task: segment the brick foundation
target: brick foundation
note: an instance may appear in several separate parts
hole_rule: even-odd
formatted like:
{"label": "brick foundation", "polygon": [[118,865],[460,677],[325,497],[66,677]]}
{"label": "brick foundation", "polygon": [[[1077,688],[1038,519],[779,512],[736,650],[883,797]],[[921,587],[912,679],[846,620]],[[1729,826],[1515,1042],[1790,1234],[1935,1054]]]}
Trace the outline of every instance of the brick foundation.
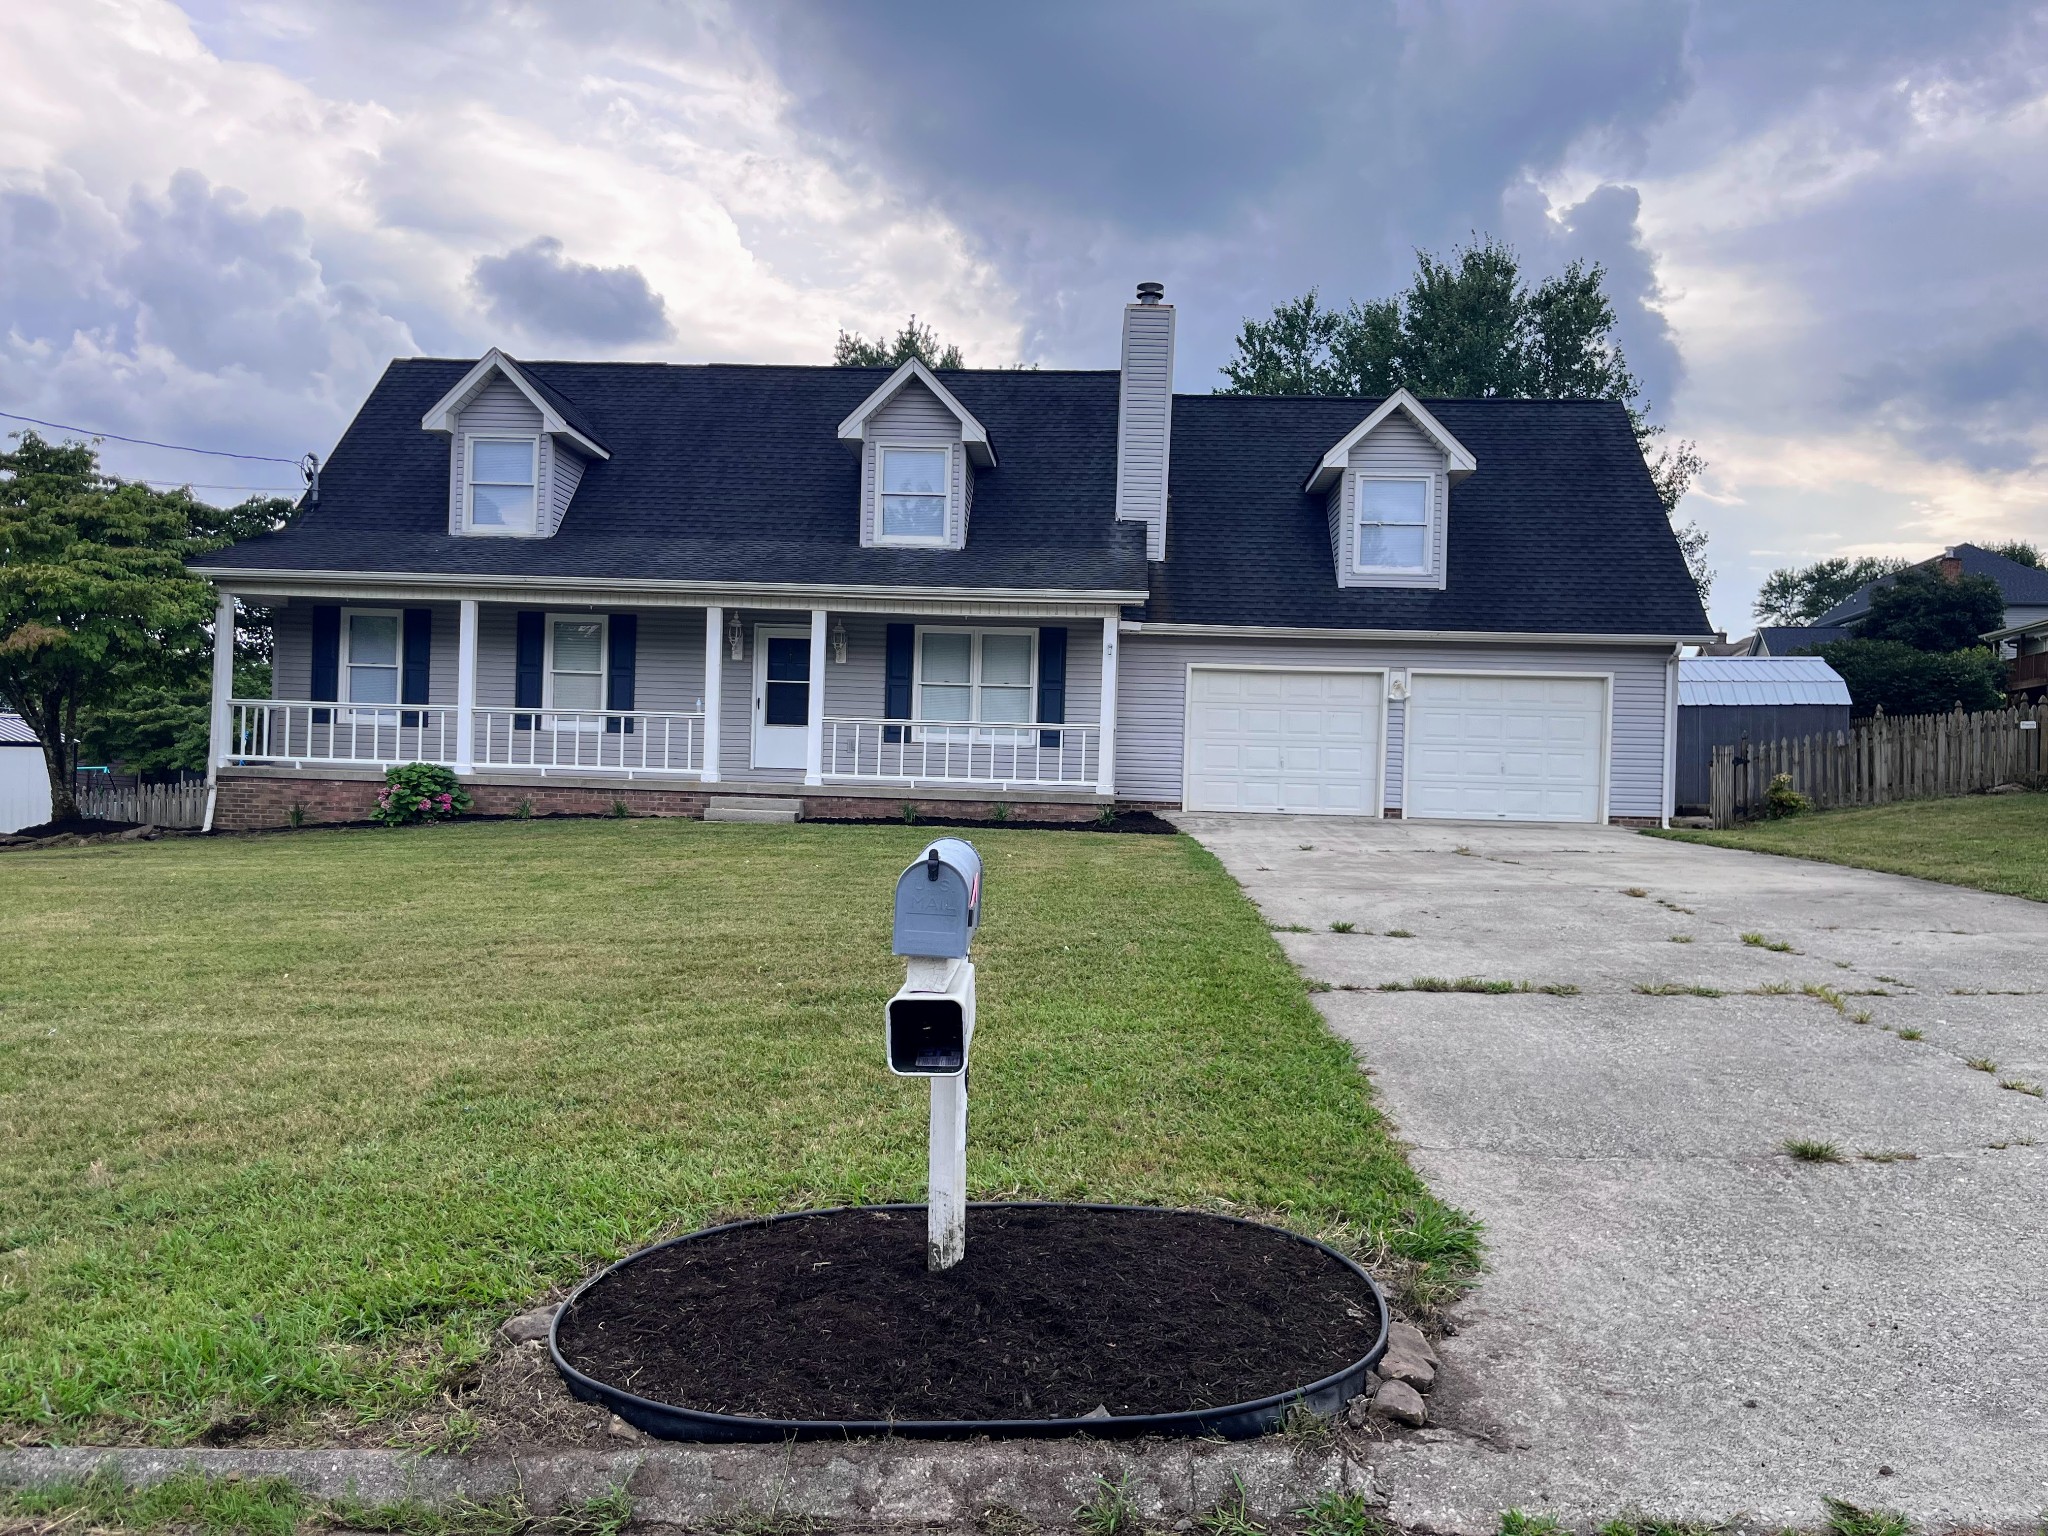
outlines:
{"label": "brick foundation", "polygon": [[[303,826],[369,821],[382,777],[342,778],[228,773],[218,781],[214,818],[216,831],[246,831],[290,826],[293,806],[300,807]],[[622,783],[616,786],[468,784],[477,815],[515,816],[524,802],[531,815],[605,816],[621,801],[632,816],[700,818],[711,795],[697,785],[671,788]],[[997,803],[1007,804],[1011,821],[1086,823],[1099,818],[1099,804],[991,799],[932,799],[806,794],[796,785],[776,797],[801,799],[805,819],[900,821],[908,802],[920,822],[993,822]],[[761,798],[761,793],[742,793],[734,799]]]}
{"label": "brick foundation", "polygon": [[1651,816],[1610,816],[1608,824],[1620,827],[1637,828],[1656,828],[1662,825],[1662,818]]}

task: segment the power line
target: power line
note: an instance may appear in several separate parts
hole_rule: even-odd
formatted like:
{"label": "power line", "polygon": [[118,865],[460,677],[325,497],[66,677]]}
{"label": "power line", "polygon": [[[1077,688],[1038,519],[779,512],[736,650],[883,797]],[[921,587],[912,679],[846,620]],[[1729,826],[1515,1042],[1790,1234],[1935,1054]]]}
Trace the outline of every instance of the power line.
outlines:
{"label": "power line", "polygon": [[24,422],[58,431],[77,433],[92,437],[161,449],[256,462],[267,462],[298,466],[300,460],[271,456],[243,454],[147,440],[77,426],[46,421],[0,410],[0,417]]}
{"label": "power line", "polygon": [[286,493],[295,494],[304,487],[294,486],[249,485],[160,480],[144,480],[139,482],[160,489],[207,489]]}

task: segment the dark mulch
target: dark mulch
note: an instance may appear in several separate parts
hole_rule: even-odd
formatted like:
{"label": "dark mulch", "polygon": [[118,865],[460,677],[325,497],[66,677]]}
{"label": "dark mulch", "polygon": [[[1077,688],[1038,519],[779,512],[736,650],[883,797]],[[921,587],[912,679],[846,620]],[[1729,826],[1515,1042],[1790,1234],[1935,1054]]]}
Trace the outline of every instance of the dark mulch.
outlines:
{"label": "dark mulch", "polygon": [[752,1225],[662,1248],[594,1285],[560,1323],[561,1354],[583,1374],[655,1401],[702,1411],[781,1419],[920,1420],[1076,1418],[1104,1405],[1115,1416],[1215,1408],[1284,1393],[1345,1369],[1369,1352],[1381,1325],[1375,1297],[1356,1273],[1319,1248],[1261,1228],[1186,1212],[1018,1206],[970,1211],[967,1259],[940,1275],[926,1271],[923,1210],[854,1210]]}
{"label": "dark mulch", "polygon": [[137,823],[80,817],[50,822],[19,829],[12,836],[38,838],[72,835],[87,836],[114,834],[133,830]]}
{"label": "dark mulch", "polygon": [[[934,830],[965,829],[977,832],[1011,830],[1086,832],[1150,835],[1174,835],[1178,829],[1155,813],[1139,810],[1119,812],[1108,821],[1093,818],[1081,821],[1032,820],[1015,817],[1005,821],[983,820],[950,820],[942,816],[921,816],[913,825]],[[899,817],[835,818],[803,817],[804,824],[871,826],[901,819]]]}

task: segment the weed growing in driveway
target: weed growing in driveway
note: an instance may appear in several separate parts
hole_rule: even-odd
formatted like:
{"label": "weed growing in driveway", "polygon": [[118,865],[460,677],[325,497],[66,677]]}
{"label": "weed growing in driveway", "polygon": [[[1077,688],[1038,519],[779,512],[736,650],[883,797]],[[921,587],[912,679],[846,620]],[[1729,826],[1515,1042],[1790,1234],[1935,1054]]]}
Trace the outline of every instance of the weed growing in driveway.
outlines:
{"label": "weed growing in driveway", "polygon": [[1741,941],[1746,946],[1761,948],[1776,953],[1798,953],[1789,942],[1772,940],[1759,932],[1746,932],[1740,935]]}
{"label": "weed growing in driveway", "polygon": [[1917,1160],[1918,1154],[1906,1151],[1881,1149],[1861,1151],[1858,1156],[1864,1161],[1883,1164]]}
{"label": "weed growing in driveway", "polygon": [[1904,1514],[1892,1511],[1866,1509],[1837,1498],[1827,1496],[1822,1499],[1827,1512],[1824,1527],[1829,1536],[1913,1536],[1913,1525]]}
{"label": "weed growing in driveway", "polygon": [[1452,851],[1456,855],[1461,856],[1472,857],[1476,856],[1473,849],[1468,845],[1456,845]]}
{"label": "weed growing in driveway", "polygon": [[1837,1013],[1846,1017],[1850,1012],[1842,993],[1824,984],[1805,983],[1799,989],[1803,995],[1814,998],[1833,1008]]}
{"label": "weed growing in driveway", "polygon": [[1671,911],[1686,915],[1695,915],[1694,910],[1675,903],[1663,898],[1658,898],[1658,904]]}
{"label": "weed growing in driveway", "polygon": [[1869,1010],[1859,1010],[1846,1015],[1852,1023],[1868,1025],[1873,1021],[1873,1015]]}
{"label": "weed growing in driveway", "polygon": [[1312,931],[1308,925],[1297,923],[1271,925],[1272,931],[1290,933],[1307,933]]}
{"label": "weed growing in driveway", "polygon": [[1404,929],[1386,930],[1385,937],[1406,939],[1416,937],[1413,932]]}
{"label": "weed growing in driveway", "polygon": [[2021,1093],[2036,1098],[2044,1098],[2044,1090],[2040,1085],[2015,1078],[2003,1078],[1999,1080],[1999,1088]]}
{"label": "weed growing in driveway", "polygon": [[1725,995],[1722,990],[1702,985],[1662,982],[1658,983],[1635,983],[1632,990],[1638,994],[1654,996],[1694,996],[1718,998]]}
{"label": "weed growing in driveway", "polygon": [[1669,936],[1669,942],[1684,944],[1689,944],[1695,941],[1693,935],[1679,934]]}
{"label": "weed growing in driveway", "polygon": [[1916,1027],[1906,1027],[1897,1029],[1896,1033],[1899,1039],[1907,1041],[1917,1041],[1923,1039],[1923,1031]]}
{"label": "weed growing in driveway", "polygon": [[1095,1489],[1088,1503],[1075,1510],[1075,1520],[1086,1536],[1134,1536],[1140,1529],[1140,1513],[1129,1489],[1127,1476],[1121,1476],[1114,1482],[1098,1474]]}
{"label": "weed growing in driveway", "polygon": [[1648,896],[1649,892],[1645,888],[1632,886],[1623,890],[1621,894],[1634,898],[1643,898]]}
{"label": "weed growing in driveway", "polygon": [[1876,974],[1874,978],[1879,982],[1897,986],[1910,986],[1911,984],[1903,979],[1883,974]]}
{"label": "weed growing in driveway", "polygon": [[1195,1528],[1215,1536],[1264,1536],[1264,1528],[1250,1516],[1247,1506],[1247,1496],[1241,1476],[1232,1474],[1232,1493],[1194,1520]]}
{"label": "weed growing in driveway", "polygon": [[1769,982],[1749,990],[1751,995],[1788,995],[1798,991],[1792,984],[1784,982]]}
{"label": "weed growing in driveway", "polygon": [[1333,985],[1327,981],[1316,979],[1311,979],[1306,982],[1306,990],[1312,994],[1328,993],[1333,990]]}
{"label": "weed growing in driveway", "polygon": [[1538,993],[1562,996],[1578,995],[1581,989],[1571,984],[1534,984],[1526,980],[1518,982],[1465,976],[1454,978],[1424,976],[1414,978],[1407,982],[1390,981],[1379,984],[1376,991],[1387,992],[1466,993],[1501,995],[1521,993]]}
{"label": "weed growing in driveway", "polygon": [[1332,1492],[1323,1495],[1312,1504],[1295,1512],[1301,1523],[1302,1536],[1385,1536],[1389,1528],[1369,1507],[1363,1494],[1344,1494]]}
{"label": "weed growing in driveway", "polygon": [[1966,1060],[1966,1064],[1970,1069],[1988,1074],[1994,1074],[1998,1071],[1997,1063],[1992,1059],[1985,1057],[1973,1057]]}
{"label": "weed growing in driveway", "polygon": [[1595,1528],[1595,1536],[1723,1536],[1730,1526],[1710,1522],[1676,1521],[1635,1517],[1624,1517],[1609,1521]]}
{"label": "weed growing in driveway", "polygon": [[1781,1150],[1788,1156],[1799,1161],[1814,1163],[1839,1163],[1845,1161],[1840,1148],[1833,1142],[1802,1138],[1790,1138],[1781,1143]]}
{"label": "weed growing in driveway", "polygon": [[1332,933],[1343,934],[1349,934],[1355,932],[1355,924],[1351,921],[1332,921],[1329,925],[1329,929]]}
{"label": "weed growing in driveway", "polygon": [[1533,1514],[1517,1509],[1511,1509],[1501,1514],[1497,1536],[1568,1536],[1569,1530],[1556,1516],[1545,1514]]}

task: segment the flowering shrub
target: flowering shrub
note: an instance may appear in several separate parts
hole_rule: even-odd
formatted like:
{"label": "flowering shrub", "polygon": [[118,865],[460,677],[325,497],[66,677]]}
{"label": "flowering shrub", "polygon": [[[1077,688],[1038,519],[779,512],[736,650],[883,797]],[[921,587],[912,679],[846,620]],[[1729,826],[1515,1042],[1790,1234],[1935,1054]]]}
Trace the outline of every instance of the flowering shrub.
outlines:
{"label": "flowering shrub", "polygon": [[1765,819],[1779,819],[1808,813],[1813,809],[1811,799],[1793,789],[1791,775],[1782,773],[1773,777],[1764,797],[1761,813]]}
{"label": "flowering shrub", "polygon": [[385,785],[379,792],[372,818],[384,824],[394,826],[449,819],[471,810],[473,801],[448,768],[422,762],[391,767],[385,775]]}

